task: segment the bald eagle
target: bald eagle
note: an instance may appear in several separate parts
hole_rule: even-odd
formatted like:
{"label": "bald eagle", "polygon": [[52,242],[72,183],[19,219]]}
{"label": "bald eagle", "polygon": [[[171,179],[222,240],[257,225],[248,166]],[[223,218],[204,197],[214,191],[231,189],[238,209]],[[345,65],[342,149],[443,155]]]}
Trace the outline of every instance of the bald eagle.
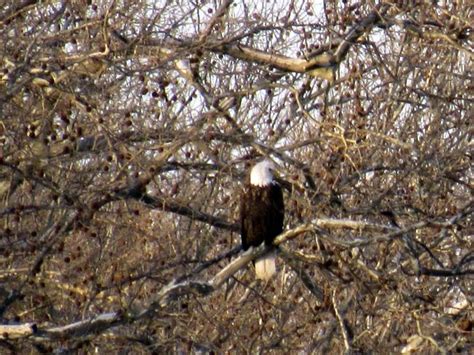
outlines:
{"label": "bald eagle", "polygon": [[[255,165],[251,170],[250,175],[250,181],[245,187],[241,198],[240,215],[242,246],[245,251],[252,246],[258,246],[265,241],[266,245],[271,246],[275,237],[279,235],[283,230],[284,210],[284,204],[282,190],[279,184],[273,177],[274,166],[272,162],[267,159]],[[255,264],[256,276],[258,279],[269,280],[276,271],[275,260],[276,256],[274,250],[256,259]]]}

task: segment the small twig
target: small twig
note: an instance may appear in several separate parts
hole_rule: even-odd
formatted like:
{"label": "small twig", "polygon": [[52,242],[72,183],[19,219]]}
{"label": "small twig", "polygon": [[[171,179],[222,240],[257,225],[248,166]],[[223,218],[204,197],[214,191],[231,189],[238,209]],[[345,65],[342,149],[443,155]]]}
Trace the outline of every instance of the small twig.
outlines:
{"label": "small twig", "polygon": [[322,289],[315,283],[313,279],[302,267],[298,265],[296,257],[289,251],[285,249],[281,248],[280,250],[280,254],[288,264],[295,272],[301,280],[305,286],[316,298],[319,302],[323,302],[324,298],[324,293]]}
{"label": "small twig", "polygon": [[350,337],[347,330],[345,322],[343,318],[338,309],[336,302],[336,290],[333,291],[332,300],[333,306],[335,314],[338,320],[341,331],[343,337],[345,349],[346,349],[346,353],[350,353],[352,348],[351,346],[351,342]]}
{"label": "small twig", "polygon": [[200,33],[199,38],[199,42],[204,42],[205,40],[209,35],[212,31],[212,30],[219,20],[224,16],[228,9],[231,4],[232,4],[233,0],[225,0],[221,5],[215,12],[211,19],[209,21],[205,29]]}

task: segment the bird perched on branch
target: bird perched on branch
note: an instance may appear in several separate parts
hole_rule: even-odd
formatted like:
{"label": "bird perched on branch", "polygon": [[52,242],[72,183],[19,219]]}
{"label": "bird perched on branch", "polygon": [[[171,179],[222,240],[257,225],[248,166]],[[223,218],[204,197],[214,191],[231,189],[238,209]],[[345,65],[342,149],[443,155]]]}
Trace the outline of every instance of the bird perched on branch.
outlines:
{"label": "bird perched on branch", "polygon": [[[244,251],[253,246],[258,246],[265,241],[266,246],[271,246],[275,237],[279,235],[283,230],[284,210],[284,204],[282,191],[281,187],[275,179],[274,174],[275,166],[270,160],[263,160],[257,164],[251,169],[249,182],[245,187],[241,198],[240,215],[242,244]],[[255,262],[256,277],[259,279],[269,280],[276,271],[275,261],[276,257],[275,250],[271,250],[266,254],[258,258]]]}

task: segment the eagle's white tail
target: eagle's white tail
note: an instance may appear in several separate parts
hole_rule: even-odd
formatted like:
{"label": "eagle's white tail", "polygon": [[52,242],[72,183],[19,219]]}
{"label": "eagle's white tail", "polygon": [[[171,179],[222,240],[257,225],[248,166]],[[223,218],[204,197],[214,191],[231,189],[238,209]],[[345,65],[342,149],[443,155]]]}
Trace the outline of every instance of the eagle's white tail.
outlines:
{"label": "eagle's white tail", "polygon": [[261,279],[267,281],[276,273],[276,265],[275,261],[276,259],[276,252],[271,252],[256,260],[255,264],[256,276],[257,279]]}

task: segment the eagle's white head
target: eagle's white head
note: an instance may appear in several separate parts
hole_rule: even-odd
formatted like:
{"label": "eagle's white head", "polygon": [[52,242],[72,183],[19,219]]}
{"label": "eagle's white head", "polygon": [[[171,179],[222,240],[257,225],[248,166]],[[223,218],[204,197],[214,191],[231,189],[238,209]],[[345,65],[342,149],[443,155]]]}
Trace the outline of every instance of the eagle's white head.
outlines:
{"label": "eagle's white head", "polygon": [[250,181],[251,185],[258,186],[262,187],[270,185],[273,181],[273,176],[274,178],[273,172],[275,169],[274,163],[268,160],[263,160],[255,165],[251,170],[250,177]]}

